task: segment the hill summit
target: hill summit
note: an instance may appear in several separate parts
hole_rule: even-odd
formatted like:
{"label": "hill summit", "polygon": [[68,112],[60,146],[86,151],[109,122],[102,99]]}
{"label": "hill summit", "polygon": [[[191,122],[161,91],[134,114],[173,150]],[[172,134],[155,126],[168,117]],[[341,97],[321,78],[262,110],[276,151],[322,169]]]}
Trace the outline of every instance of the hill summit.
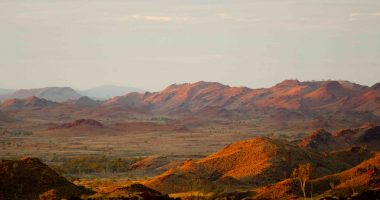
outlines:
{"label": "hill summit", "polygon": [[[198,161],[189,160],[178,167],[167,171],[165,173],[145,182],[147,186],[165,193],[189,191],[188,185],[195,184],[199,186],[218,184],[216,185],[231,184],[247,184],[253,186],[260,186],[270,184],[284,179],[290,177],[293,169],[301,163],[311,163],[318,166],[315,171],[316,175],[320,176],[333,173],[341,169],[329,167],[327,159],[321,155],[314,153],[293,145],[277,140],[270,139],[265,137],[258,137],[248,140],[240,141],[230,145],[219,151]],[[342,164],[341,168],[347,168],[346,164]],[[192,180],[199,180],[195,183],[191,183]]]}

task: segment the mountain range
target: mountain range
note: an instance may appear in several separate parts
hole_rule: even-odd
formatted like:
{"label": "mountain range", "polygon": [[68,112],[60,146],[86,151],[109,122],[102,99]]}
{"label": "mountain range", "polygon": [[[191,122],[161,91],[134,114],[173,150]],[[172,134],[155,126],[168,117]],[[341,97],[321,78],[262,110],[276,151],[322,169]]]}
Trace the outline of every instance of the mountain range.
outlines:
{"label": "mountain range", "polygon": [[8,89],[0,88],[0,95],[3,95],[12,93],[16,91],[17,90],[12,89]]}
{"label": "mountain range", "polygon": [[99,100],[104,100],[115,96],[119,96],[124,95],[131,92],[144,92],[144,90],[132,87],[126,87],[107,85],[103,85],[105,86],[101,86],[85,90],[75,90],[70,87],[50,87],[31,89],[22,89],[18,90],[10,89],[0,89],[0,100],[11,99],[23,99],[28,97],[33,96],[40,98],[44,98],[44,99],[61,103],[66,101],[79,99],[82,96],[87,96],[94,99]]}
{"label": "mountain range", "polygon": [[[229,113],[233,112],[242,113],[248,113],[262,112],[269,113],[274,110],[277,112],[291,112],[295,115],[304,115],[312,113],[358,113],[377,119],[380,115],[380,87],[378,83],[371,87],[364,86],[346,81],[325,81],[303,82],[296,80],[286,80],[269,88],[252,89],[245,87],[232,87],[214,82],[202,82],[179,84],[175,84],[171,85],[159,92],[152,92],[138,93],[136,92],[128,93],[122,96],[118,96],[102,101],[96,102],[88,98],[82,100],[95,106],[108,107],[120,107],[140,110],[146,112],[166,114],[195,113],[217,113],[220,117],[223,113]],[[20,90],[10,95],[2,96],[3,99],[13,98],[14,99],[21,99],[33,96],[44,99],[61,103],[70,100],[77,100],[82,96],[72,89],[66,87],[64,88],[47,88],[27,90]],[[2,104],[2,108],[9,107],[9,100],[4,100]],[[105,87],[98,89],[103,91]],[[45,106],[44,103],[39,106]]]}
{"label": "mountain range", "polygon": [[195,112],[200,112],[210,108],[214,108],[223,109],[229,111],[235,110],[243,112],[248,112],[257,110],[280,109],[305,113],[317,111],[332,111],[366,112],[378,116],[380,115],[380,90],[377,84],[371,87],[360,85],[346,81],[329,81],[307,82],[300,82],[296,80],[286,80],[270,88],[252,89],[245,87],[232,87],[218,83],[210,82],[200,82],[185,84],[171,85],[159,92],[149,93],[130,93],[124,96],[115,97],[104,102],[103,105],[120,105],[138,108],[155,112],[164,113]]}
{"label": "mountain range", "polygon": [[68,100],[77,99],[81,97],[81,95],[76,92],[76,91],[69,87],[44,87],[46,88],[28,89],[21,89],[9,94],[0,95],[0,99],[24,99],[33,96],[56,102],[63,102]]}

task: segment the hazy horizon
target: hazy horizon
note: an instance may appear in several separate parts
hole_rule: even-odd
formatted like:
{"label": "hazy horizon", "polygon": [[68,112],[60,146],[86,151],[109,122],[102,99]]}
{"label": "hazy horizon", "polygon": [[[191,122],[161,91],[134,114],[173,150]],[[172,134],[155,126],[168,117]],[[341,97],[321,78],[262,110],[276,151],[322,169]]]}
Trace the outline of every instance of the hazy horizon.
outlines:
{"label": "hazy horizon", "polygon": [[[30,89],[35,89],[51,87],[69,87],[79,92],[103,87],[116,87],[137,89],[141,90],[148,92],[157,92],[163,90],[167,87],[174,84],[185,84],[189,83],[189,84],[203,81],[206,82],[212,82],[214,81],[210,81],[198,80],[200,81],[188,82],[184,82],[172,83],[165,86],[157,90],[149,90],[132,86],[112,85],[112,84],[93,86],[95,87],[85,88],[79,88],[73,87],[69,85],[51,85],[39,87],[25,88],[1,88],[0,86],[0,89],[9,90],[12,92],[11,90]],[[278,82],[272,85],[265,87],[251,87],[244,85],[234,85],[228,84],[221,82],[215,82],[219,83],[233,87],[247,87],[252,89],[267,88],[274,86],[279,83],[283,81],[290,80],[297,80],[301,82],[309,82],[330,81],[348,81],[352,83],[360,84],[361,85],[370,87],[380,82],[377,82],[371,85],[362,84],[354,82],[347,80],[324,79],[318,80],[309,80],[289,79],[285,79],[283,80]]]}
{"label": "hazy horizon", "polygon": [[119,1],[115,0],[109,1],[49,1],[45,0],[25,1],[14,1],[6,0],[0,2],[0,88],[25,89],[52,86],[67,86],[82,90],[104,85],[112,85],[134,87],[150,91],[158,91],[171,84],[202,81],[212,81],[234,86],[246,86],[252,88],[269,87],[285,79],[314,80],[345,80],[369,86],[379,82],[380,64],[380,2],[368,0],[358,1],[351,0],[323,1],[308,0],[304,1],[291,0],[249,1],[200,1],[196,0],[174,1]]}

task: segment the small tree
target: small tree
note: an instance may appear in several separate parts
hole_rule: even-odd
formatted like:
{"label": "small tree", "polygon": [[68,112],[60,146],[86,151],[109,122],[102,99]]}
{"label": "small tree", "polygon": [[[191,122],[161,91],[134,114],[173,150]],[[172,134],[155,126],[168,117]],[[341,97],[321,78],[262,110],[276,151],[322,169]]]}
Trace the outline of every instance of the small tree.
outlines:
{"label": "small tree", "polygon": [[298,167],[294,169],[292,175],[295,179],[299,181],[301,190],[302,190],[304,197],[305,200],[306,198],[306,183],[310,178],[312,171],[312,165],[309,163],[305,164],[302,164],[298,165]]}

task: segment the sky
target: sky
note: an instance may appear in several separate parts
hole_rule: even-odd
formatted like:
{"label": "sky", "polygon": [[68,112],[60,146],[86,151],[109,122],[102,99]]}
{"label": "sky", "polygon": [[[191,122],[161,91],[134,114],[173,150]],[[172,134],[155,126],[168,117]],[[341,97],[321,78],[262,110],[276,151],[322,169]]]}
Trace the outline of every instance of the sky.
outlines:
{"label": "sky", "polygon": [[380,81],[380,1],[375,0],[175,0],[20,0],[0,0],[0,88],[34,88],[50,86],[68,86],[78,89],[86,89],[101,85],[115,85],[136,87],[151,91],[158,91],[171,84],[176,83],[203,81],[215,81],[234,86],[247,86],[252,88],[269,87],[285,79],[314,80],[346,80],[370,86]]}

